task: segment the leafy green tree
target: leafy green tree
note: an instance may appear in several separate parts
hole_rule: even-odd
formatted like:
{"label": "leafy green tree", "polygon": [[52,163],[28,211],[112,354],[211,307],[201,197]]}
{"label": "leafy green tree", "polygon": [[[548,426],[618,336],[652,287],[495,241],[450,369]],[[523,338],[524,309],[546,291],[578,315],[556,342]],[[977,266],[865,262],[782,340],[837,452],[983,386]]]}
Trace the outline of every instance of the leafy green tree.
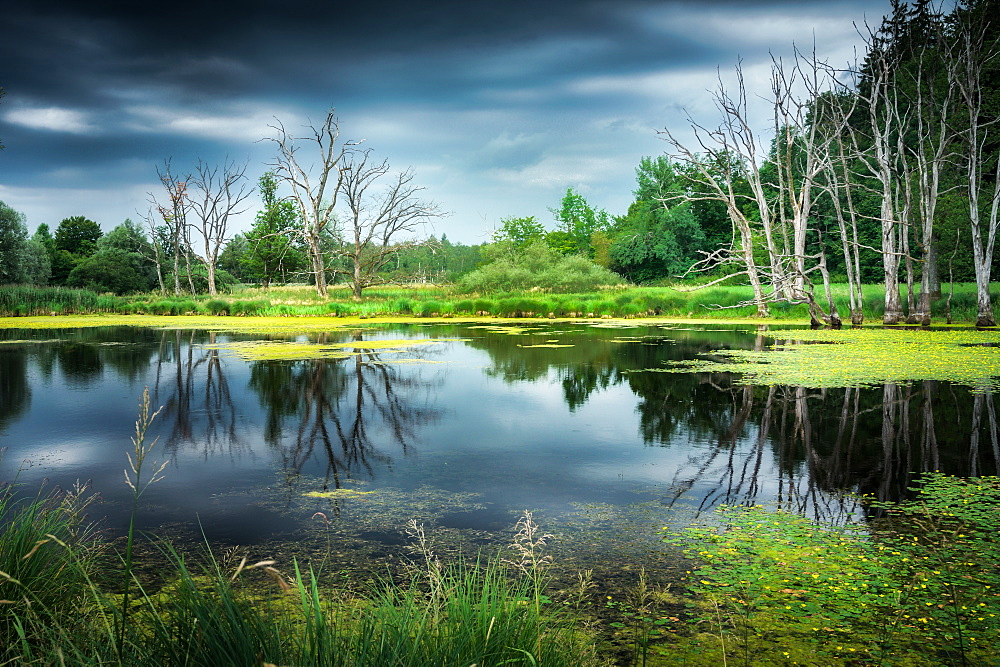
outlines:
{"label": "leafy green tree", "polygon": [[96,250],[100,252],[114,249],[130,253],[134,253],[147,258],[151,258],[153,254],[152,246],[147,238],[144,229],[130,219],[126,219],[123,223],[117,226],[97,241]]}
{"label": "leafy green tree", "polygon": [[64,250],[79,257],[89,256],[97,250],[97,242],[102,235],[100,227],[97,223],[83,216],[74,216],[62,220],[56,230],[54,240],[56,250]]}
{"label": "leafy green tree", "polygon": [[260,177],[258,184],[264,208],[258,212],[251,230],[245,237],[245,251],[239,260],[244,275],[251,280],[258,281],[266,288],[273,282],[287,279],[289,273],[304,270],[308,265],[308,257],[305,249],[300,242],[296,242],[299,225],[299,214],[294,202],[277,198],[277,181],[274,172],[267,172]]}
{"label": "leafy green tree", "polygon": [[150,291],[156,284],[156,268],[153,249],[141,227],[127,218],[123,223],[98,239],[95,253],[79,259],[67,276],[66,284],[73,287],[81,287],[98,292],[112,292],[120,294]]}
{"label": "leafy green tree", "polygon": [[500,227],[492,234],[492,242],[497,243],[508,241],[516,247],[522,247],[530,243],[545,237],[546,231],[544,227],[534,216],[520,217],[509,216],[500,220]]}
{"label": "leafy green tree", "polygon": [[53,241],[53,251],[50,256],[51,268],[51,283],[58,285],[66,285],[70,272],[85,258],[95,253],[97,249],[97,242],[101,237],[102,233],[100,227],[97,223],[82,216],[74,216],[62,220],[56,229]]}
{"label": "leafy green tree", "polygon": [[49,227],[45,222],[38,225],[38,226],[32,238],[40,243],[46,250],[50,257],[53,253],[55,248],[54,239]]}
{"label": "leafy green tree", "polygon": [[65,285],[69,275],[73,269],[79,262],[82,259],[66,250],[55,248],[50,258],[51,279],[51,283],[55,285]]}
{"label": "leafy green tree", "polygon": [[3,202],[0,202],[0,284],[26,283],[27,275],[26,257],[28,238],[24,214],[15,210]]}
{"label": "leafy green tree", "polygon": [[46,285],[49,281],[51,274],[51,265],[49,255],[44,245],[34,237],[27,241],[25,249],[24,280],[27,284],[36,285]]}
{"label": "leafy green tree", "polygon": [[112,247],[81,259],[69,274],[66,284],[71,287],[77,287],[99,292],[112,292],[119,295],[124,294],[149,291],[155,285],[155,277],[150,275],[150,268],[147,261],[142,255]]}
{"label": "leafy green tree", "polygon": [[611,225],[610,217],[605,210],[592,208],[584,197],[570,187],[563,198],[559,209],[550,209],[559,224],[560,235],[550,233],[547,238],[550,245],[564,254],[574,253],[592,257],[591,238],[595,232],[609,229]]}
{"label": "leafy green tree", "polygon": [[615,241],[610,250],[613,268],[635,282],[643,282],[679,276],[688,270],[699,258],[697,252],[705,246],[705,236],[687,203],[679,204],[669,208],[659,203],[644,201],[636,201],[616,228]]}
{"label": "leafy green tree", "polygon": [[218,267],[232,275],[238,282],[253,282],[254,279],[250,277],[244,266],[246,256],[249,251],[249,247],[245,234],[235,234],[226,245],[219,256]]}
{"label": "leafy green tree", "polygon": [[[702,256],[698,253],[709,248],[708,240],[691,202],[683,201],[690,186],[678,166],[665,156],[653,158],[644,156],[636,170],[637,186],[634,192],[635,200],[624,217],[617,220],[612,233],[613,240],[609,252],[612,268],[633,281],[646,282],[679,276],[688,270]],[[727,215],[725,223],[728,228],[729,223]]]}

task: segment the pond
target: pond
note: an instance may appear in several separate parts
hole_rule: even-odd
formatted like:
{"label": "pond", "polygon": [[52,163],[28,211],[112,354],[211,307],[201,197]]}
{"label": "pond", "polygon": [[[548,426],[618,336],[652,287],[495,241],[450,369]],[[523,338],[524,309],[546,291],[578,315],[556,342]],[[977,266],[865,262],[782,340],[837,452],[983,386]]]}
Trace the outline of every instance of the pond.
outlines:
{"label": "pond", "polygon": [[141,393],[148,386],[153,407],[163,406],[149,433],[158,439],[150,458],[168,465],[142,498],[140,528],[161,535],[225,546],[249,546],[290,557],[323,548],[352,563],[395,557],[407,539],[404,524],[413,517],[466,553],[505,539],[522,511],[530,508],[566,558],[574,562],[670,560],[657,550],[659,532],[721,504],[761,503],[787,507],[838,522],[864,511],[854,493],[899,500],[918,472],[936,470],[958,475],[996,474],[1000,455],[994,390],[932,379],[848,388],[741,384],[739,373],[673,367],[676,361],[727,359],[732,352],[761,350],[797,332],[749,325],[688,325],[657,322],[382,323],[296,330],[290,321],[278,332],[241,325],[190,328],[179,317],[174,327],[114,326],[0,330],[0,482],[15,481],[32,494],[42,484],[64,488],[85,480],[102,501],[90,510],[110,534],[121,534],[127,524],[131,496],[123,475]]}

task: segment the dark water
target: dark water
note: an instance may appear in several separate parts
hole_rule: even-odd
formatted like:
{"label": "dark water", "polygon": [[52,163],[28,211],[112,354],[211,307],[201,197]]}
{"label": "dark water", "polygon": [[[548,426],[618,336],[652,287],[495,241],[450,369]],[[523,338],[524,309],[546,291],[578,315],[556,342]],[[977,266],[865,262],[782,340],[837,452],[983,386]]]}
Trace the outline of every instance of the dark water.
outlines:
{"label": "dark water", "polygon": [[[360,533],[383,545],[398,542],[404,520],[415,515],[445,529],[494,530],[511,525],[526,507],[547,520],[641,507],[648,521],[662,527],[679,508],[689,516],[720,503],[776,503],[835,520],[859,509],[844,492],[866,493],[888,500],[900,498],[919,471],[937,470],[960,475],[996,474],[999,457],[996,397],[936,381],[868,388],[743,387],[729,374],[643,372],[722,348],[760,348],[770,341],[752,328],[645,326],[626,328],[542,323],[513,336],[501,329],[456,325],[375,326],[297,337],[327,342],[411,338],[463,339],[399,350],[370,351],[347,359],[248,362],[215,345],[253,336],[202,331],[122,328],[0,331],[0,446],[8,448],[0,464],[0,481],[16,481],[32,492],[44,481],[51,488],[87,479],[103,501],[90,510],[114,533],[126,524],[130,497],[123,475],[140,393],[148,385],[155,406],[164,406],[150,433],[159,438],[151,458],[168,462],[162,481],[150,486],[142,501],[142,526],[159,531],[203,532],[213,542],[251,544],[297,534],[315,512],[358,517]],[[304,497],[304,493],[342,488],[379,492],[342,500]],[[571,347],[527,347],[554,343]]]}

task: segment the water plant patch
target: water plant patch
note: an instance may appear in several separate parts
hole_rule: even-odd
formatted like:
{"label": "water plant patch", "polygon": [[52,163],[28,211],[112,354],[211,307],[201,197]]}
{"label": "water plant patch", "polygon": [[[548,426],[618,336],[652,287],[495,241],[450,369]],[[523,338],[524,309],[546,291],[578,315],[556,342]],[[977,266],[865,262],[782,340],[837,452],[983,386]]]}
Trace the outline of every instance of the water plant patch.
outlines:
{"label": "water plant patch", "polygon": [[930,330],[863,328],[846,330],[807,330],[769,331],[765,335],[775,341],[765,350],[716,350],[705,354],[703,359],[673,362],[665,367],[644,370],[666,372],[729,372],[741,374],[744,383],[760,385],[785,385],[811,387],[841,387],[868,386],[924,380],[942,380],[970,386],[977,390],[1000,388],[1000,332],[972,330]]}

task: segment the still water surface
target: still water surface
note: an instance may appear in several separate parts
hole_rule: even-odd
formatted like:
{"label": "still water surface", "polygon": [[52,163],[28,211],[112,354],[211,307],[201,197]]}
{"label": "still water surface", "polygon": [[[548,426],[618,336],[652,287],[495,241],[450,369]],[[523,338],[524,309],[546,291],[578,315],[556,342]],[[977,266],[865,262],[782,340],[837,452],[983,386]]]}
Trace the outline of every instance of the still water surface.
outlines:
{"label": "still water surface", "polygon": [[[346,358],[252,361],[240,356],[228,345],[267,338],[245,334],[126,327],[0,331],[0,446],[8,448],[0,464],[0,482],[16,480],[32,491],[42,483],[63,487],[86,479],[103,500],[92,510],[112,533],[125,527],[130,493],[122,477],[140,393],[149,386],[154,406],[164,406],[150,433],[159,439],[151,458],[168,462],[164,477],[143,496],[142,526],[160,533],[203,533],[212,543],[256,544],[278,539],[296,540],[315,514],[363,517],[371,539],[391,542],[411,515],[444,530],[495,531],[512,525],[522,510],[531,508],[550,530],[587,512],[623,515],[624,508],[641,507],[649,525],[663,527],[679,509],[687,518],[721,503],[776,503],[835,520],[860,509],[844,492],[870,493],[884,499],[899,499],[917,471],[937,470],[960,475],[996,474],[999,457],[995,397],[937,381],[867,388],[745,387],[729,374],[650,372],[672,361],[690,359],[724,348],[761,349],[772,341],[752,327],[623,326],[540,323],[526,328],[461,325],[378,325],[273,339],[327,343],[434,339],[434,343],[400,348],[360,349]],[[331,499],[304,495],[338,489],[364,491]]]}

